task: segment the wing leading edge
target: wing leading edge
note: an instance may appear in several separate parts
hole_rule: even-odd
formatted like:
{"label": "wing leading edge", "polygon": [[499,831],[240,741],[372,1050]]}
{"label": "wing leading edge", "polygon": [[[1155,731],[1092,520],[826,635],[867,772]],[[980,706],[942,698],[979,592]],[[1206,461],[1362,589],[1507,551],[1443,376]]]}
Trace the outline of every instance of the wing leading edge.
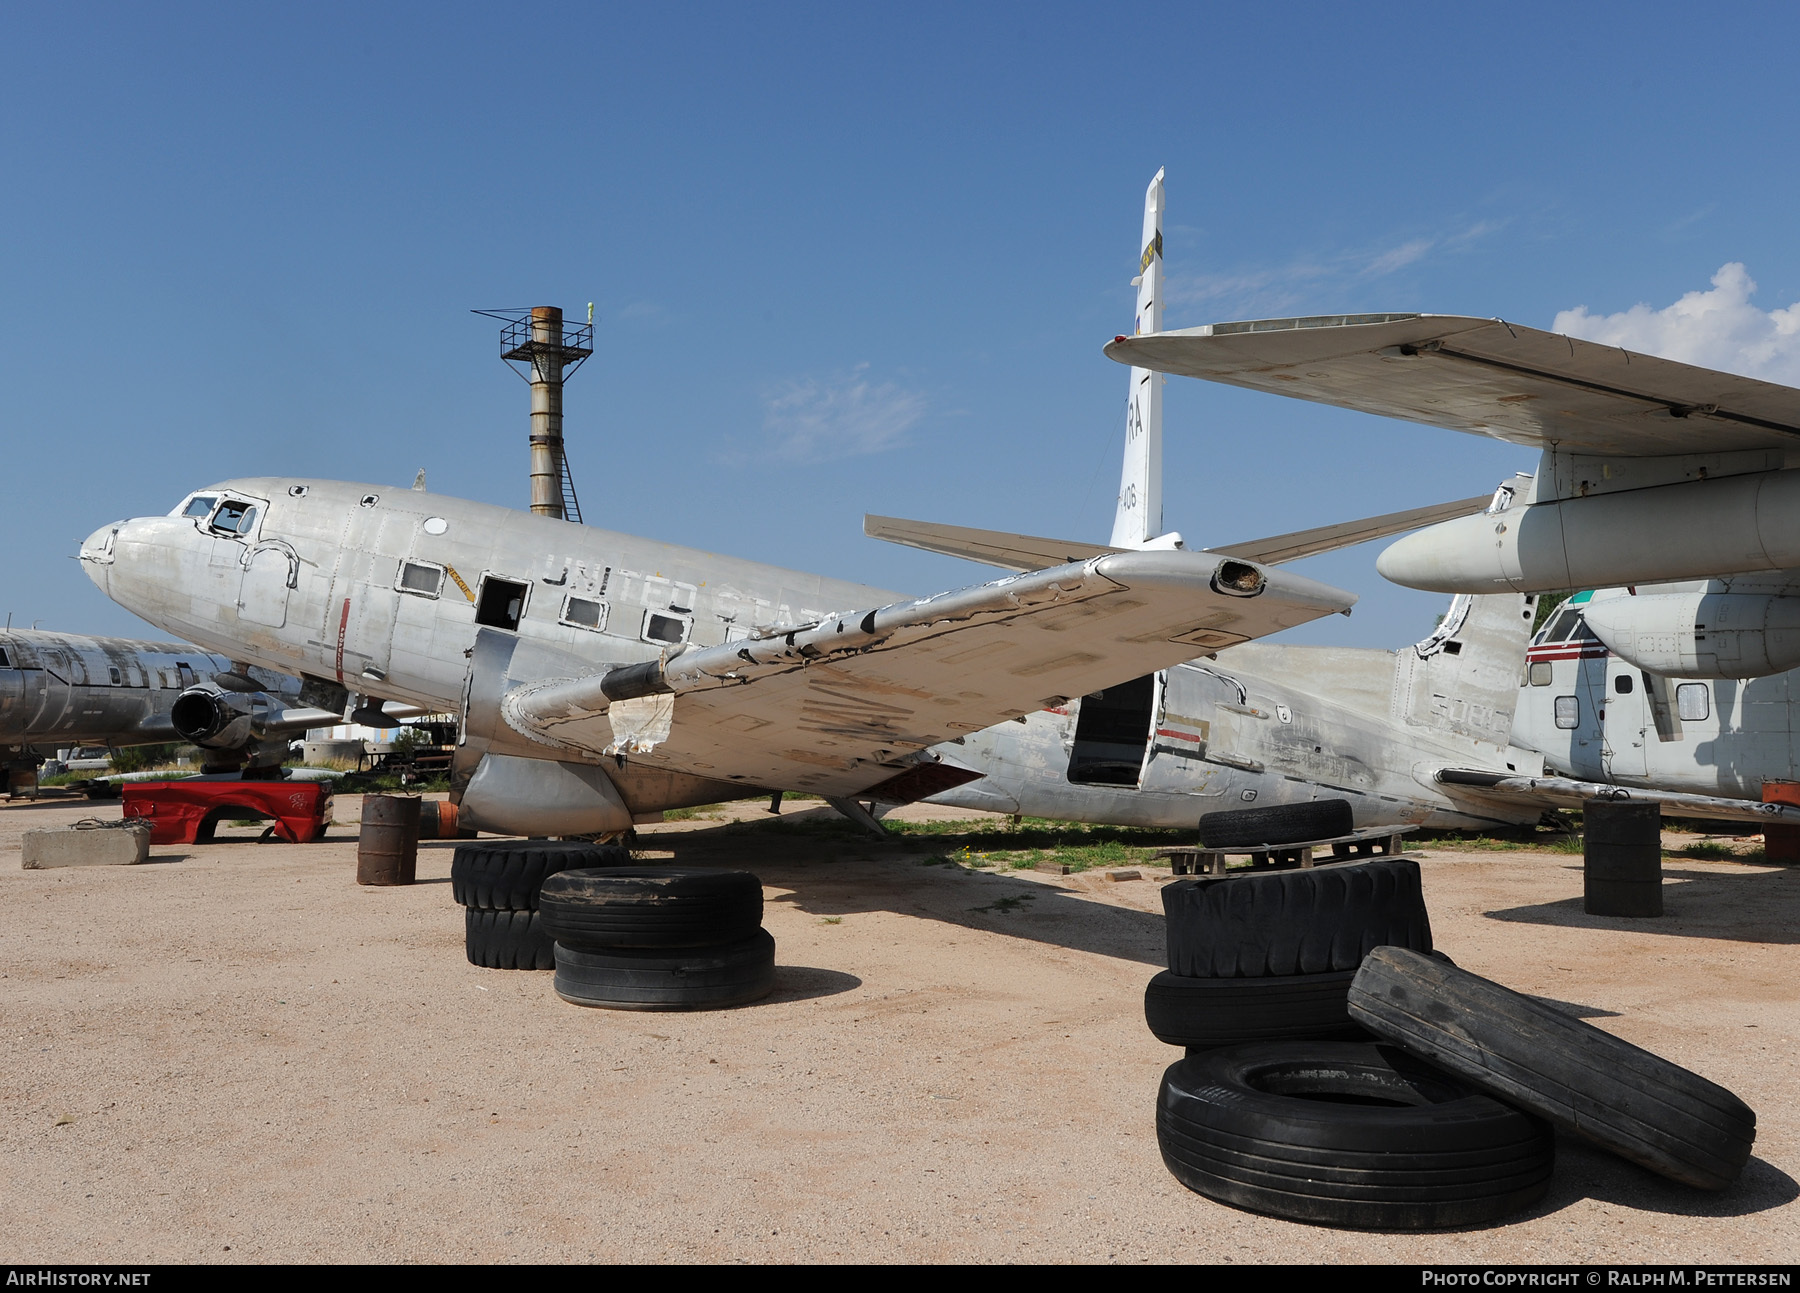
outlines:
{"label": "wing leading edge", "polygon": [[1349,609],[1355,596],[1310,580],[1216,555],[1161,551],[1110,554],[911,602],[833,616],[823,622],[707,648],[684,648],[661,660],[573,677],[544,677],[512,684],[499,705],[505,724],[530,740],[588,755],[630,754],[637,761],[768,787],[847,796],[880,784],[929,758],[927,747],[1233,644]]}

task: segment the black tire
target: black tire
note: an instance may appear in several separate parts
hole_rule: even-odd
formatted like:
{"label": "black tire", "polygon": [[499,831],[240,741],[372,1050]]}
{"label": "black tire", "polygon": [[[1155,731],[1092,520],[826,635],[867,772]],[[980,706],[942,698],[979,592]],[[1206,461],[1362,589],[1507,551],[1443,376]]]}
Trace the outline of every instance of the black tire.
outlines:
{"label": "black tire", "polygon": [[583,1006],[636,1010],[693,1010],[718,1009],[750,1003],[767,995],[775,988],[774,939],[760,929],[753,937],[729,945],[676,952],[616,949],[607,952],[581,951],[558,943],[555,947],[555,992],[565,1000]]}
{"label": "black tire", "polygon": [[1348,800],[1332,799],[1302,803],[1269,805],[1264,807],[1208,813],[1199,818],[1201,847],[1212,849],[1300,843],[1349,834],[1354,830],[1353,812]]}
{"label": "black tire", "polygon": [[567,948],[591,951],[699,947],[741,942],[758,932],[762,918],[762,890],[760,880],[750,872],[662,866],[571,870],[561,872],[543,886],[539,907],[550,935]]}
{"label": "black tire", "polygon": [[487,968],[529,970],[550,970],[555,968],[553,941],[543,929],[538,912],[529,911],[493,910],[470,907],[465,909],[465,940],[467,957],[471,964]]}
{"label": "black tire", "polygon": [[1171,1174],[1189,1189],[1233,1206],[1300,1221],[1346,1227],[1409,1230],[1482,1224],[1526,1208],[1544,1196],[1554,1163],[1554,1137],[1548,1124],[1481,1094],[1392,1047],[1352,1042],[1283,1042],[1232,1047],[1176,1062],[1164,1074],[1157,1114],[1158,1143]]}
{"label": "black tire", "polygon": [[1440,961],[1391,947],[1373,952],[1353,982],[1348,1004],[1352,1017],[1368,1029],[1491,1094],[1545,1118],[1559,1128],[1672,1179],[1703,1189],[1722,1189],[1735,1179],[1748,1159],[1755,1136],[1755,1113],[1730,1091],[1660,1057],[1493,982]]}
{"label": "black tire", "polygon": [[1163,887],[1169,971],[1176,975],[1207,978],[1290,976],[1355,970],[1374,947],[1393,944],[1428,954],[1433,947],[1418,864],[1410,859],[1386,858],[1368,862],[1299,870],[1181,880]]}
{"label": "black tire", "polygon": [[617,846],[601,846],[579,841],[507,840],[460,844],[454,850],[451,872],[453,900],[468,907],[492,910],[536,911],[539,891],[546,877],[567,869],[630,865],[629,852]]}
{"label": "black tire", "polygon": [[1150,980],[1145,992],[1145,1018],[1151,1032],[1163,1043],[1189,1048],[1190,1053],[1255,1042],[1290,1040],[1365,1040],[1368,1034],[1349,1018],[1346,1002],[1353,970],[1313,975],[1253,978],[1203,978],[1180,976],[1164,971]]}

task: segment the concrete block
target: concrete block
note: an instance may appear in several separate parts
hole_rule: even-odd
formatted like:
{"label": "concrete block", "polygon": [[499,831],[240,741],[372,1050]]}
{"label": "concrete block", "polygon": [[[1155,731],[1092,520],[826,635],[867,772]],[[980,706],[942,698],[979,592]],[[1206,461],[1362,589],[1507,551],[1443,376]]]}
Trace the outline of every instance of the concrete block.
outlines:
{"label": "concrete block", "polygon": [[27,831],[22,834],[22,869],[46,869],[72,866],[141,864],[147,860],[151,832],[150,823],[136,819],[112,823],[90,819],[93,824],[79,823],[74,826]]}

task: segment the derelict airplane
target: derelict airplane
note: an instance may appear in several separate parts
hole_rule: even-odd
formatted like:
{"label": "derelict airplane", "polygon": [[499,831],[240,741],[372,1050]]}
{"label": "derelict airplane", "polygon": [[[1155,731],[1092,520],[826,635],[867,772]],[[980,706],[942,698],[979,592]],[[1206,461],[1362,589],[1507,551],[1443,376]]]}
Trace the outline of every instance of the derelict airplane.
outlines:
{"label": "derelict airplane", "polygon": [[83,569],[110,597],[155,625],[242,662],[344,685],[363,695],[463,715],[455,769],[463,823],[500,834],[561,835],[616,832],[666,809],[777,790],[910,801],[977,774],[944,767],[929,747],[1218,648],[1349,609],[1354,595],[1228,555],[1166,551],[1112,553],[917,600],[860,585],[415,490],[289,477],[228,481],[187,495],[169,514],[104,525],[81,546]]}
{"label": "derelict airplane", "polygon": [[1789,465],[1800,446],[1800,390],[1489,319],[1418,314],[1359,314],[1228,323],[1113,340],[1105,353],[1120,362],[1497,438],[1541,450],[1532,488],[1506,516],[1469,516],[1432,525],[1391,545],[1376,562],[1381,574],[1407,586],[1465,594],[1599,587],[1537,636],[1518,700],[1515,739],[1543,753],[1556,778],[1463,774],[1461,790],[1497,802],[1549,801],[1566,807],[1616,784],[1679,815],[1788,820],[1792,810],[1741,801],[1760,793],[1763,780],[1796,778],[1800,762],[1788,733],[1794,666],[1800,658],[1800,470]]}
{"label": "derelict airplane", "polygon": [[[1544,804],[1500,805],[1473,799],[1434,778],[1444,768],[1470,768],[1510,775],[1541,775],[1542,756],[1509,747],[1519,665],[1533,621],[1534,598],[1517,595],[1456,599],[1438,631],[1415,647],[1394,651],[1252,643],[1233,647],[967,735],[937,751],[945,764],[982,774],[933,796],[930,801],[1016,814],[1155,827],[1191,827],[1206,812],[1325,799],[1346,799],[1358,826],[1421,824],[1450,828],[1535,823]],[[1162,379],[1135,367],[1130,376],[1123,469],[1111,544],[1099,545],[870,516],[864,532],[888,540],[1017,570],[1035,570],[1109,551],[1181,548],[1182,535],[1162,532]],[[1267,563],[1287,561],[1473,512],[1497,514],[1530,482],[1515,480],[1494,494],[1220,548],[1222,552]],[[1163,173],[1159,171],[1146,193],[1136,321],[1139,332],[1156,332],[1161,326]]]}
{"label": "derelict airplane", "polygon": [[288,735],[341,720],[340,712],[318,707],[295,679],[238,670],[227,658],[182,644],[31,630],[0,631],[0,760],[8,784],[30,782],[48,749],[81,745],[125,746],[190,741],[203,748],[205,773],[244,769],[248,775],[266,775],[278,770],[287,753]]}

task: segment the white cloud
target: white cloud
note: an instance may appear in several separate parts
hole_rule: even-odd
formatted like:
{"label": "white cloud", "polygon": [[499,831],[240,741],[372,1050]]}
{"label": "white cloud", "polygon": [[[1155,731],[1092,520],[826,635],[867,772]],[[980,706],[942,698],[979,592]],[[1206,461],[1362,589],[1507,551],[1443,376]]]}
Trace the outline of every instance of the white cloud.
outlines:
{"label": "white cloud", "polygon": [[1757,287],[1742,263],[1734,262],[1723,265],[1712,278],[1712,290],[1691,292],[1661,311],[1643,303],[1611,315],[1591,315],[1585,306],[1557,313],[1551,328],[1560,333],[1682,362],[1790,385],[1800,385],[1800,301],[1784,309],[1764,311],[1749,302]]}
{"label": "white cloud", "polygon": [[847,375],[786,381],[766,391],[764,425],[772,438],[774,450],[780,457],[816,461],[878,453],[901,445],[906,432],[922,418],[928,405],[924,395],[891,382],[874,383],[868,375],[866,362]]}
{"label": "white cloud", "polygon": [[1402,268],[1419,260],[1434,246],[1434,239],[1415,239],[1374,257],[1363,271],[1364,277],[1378,277]]}

